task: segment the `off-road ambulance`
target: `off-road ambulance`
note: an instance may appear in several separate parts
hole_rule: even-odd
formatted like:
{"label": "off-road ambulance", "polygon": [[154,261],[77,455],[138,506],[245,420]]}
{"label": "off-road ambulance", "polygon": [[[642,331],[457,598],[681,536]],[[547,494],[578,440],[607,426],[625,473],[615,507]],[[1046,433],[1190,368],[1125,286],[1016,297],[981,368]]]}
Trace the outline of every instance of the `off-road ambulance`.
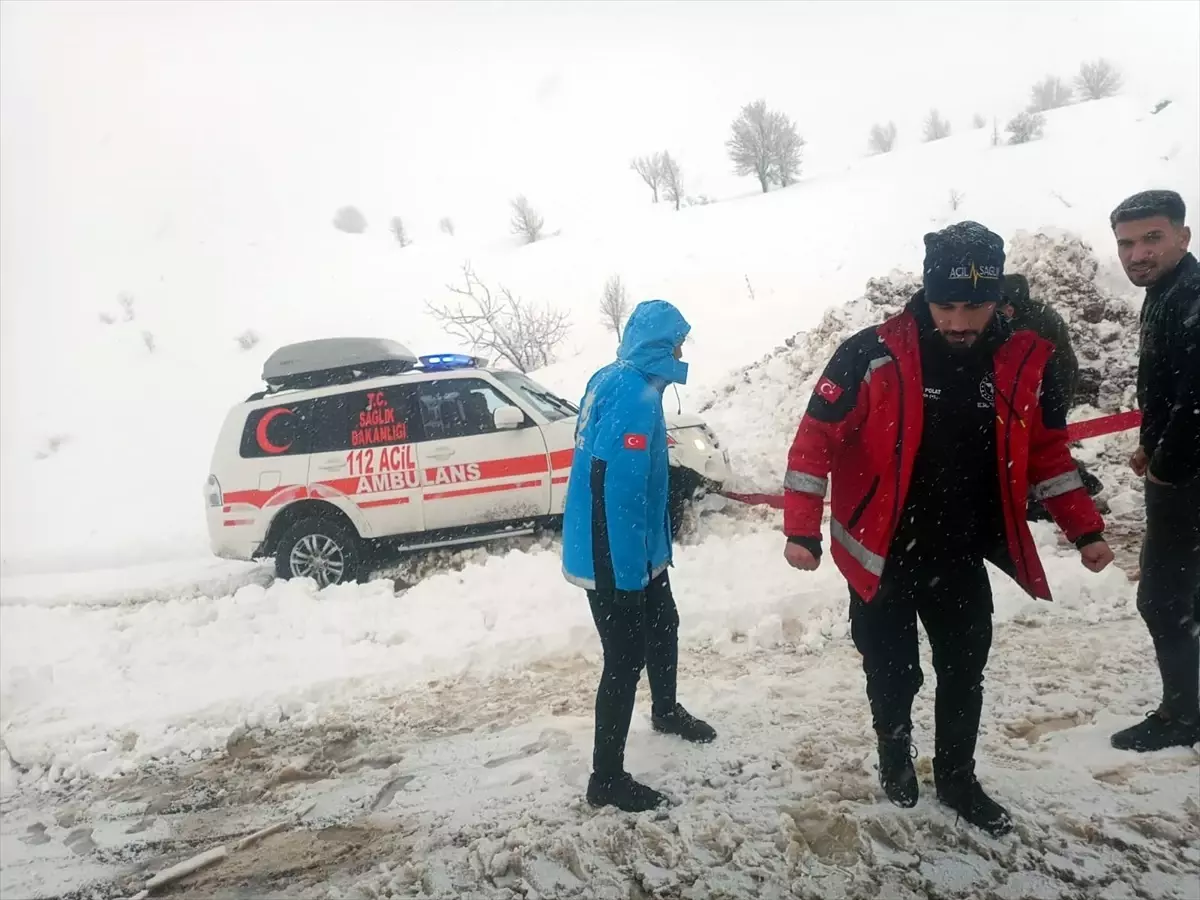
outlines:
{"label": "off-road ambulance", "polygon": [[[374,561],[400,551],[460,545],[519,535],[560,524],[573,451],[578,408],[519,372],[488,367],[485,360],[456,353],[417,357],[401,344],[376,338],[334,338],[287,345],[269,356],[262,371],[266,387],[229,411],[218,438],[204,492],[211,545],[217,556],[243,560],[274,557],[279,577],[308,577],[325,586],[367,576]],[[686,502],[728,478],[728,456],[699,417],[668,417],[673,521],[679,522]]]}

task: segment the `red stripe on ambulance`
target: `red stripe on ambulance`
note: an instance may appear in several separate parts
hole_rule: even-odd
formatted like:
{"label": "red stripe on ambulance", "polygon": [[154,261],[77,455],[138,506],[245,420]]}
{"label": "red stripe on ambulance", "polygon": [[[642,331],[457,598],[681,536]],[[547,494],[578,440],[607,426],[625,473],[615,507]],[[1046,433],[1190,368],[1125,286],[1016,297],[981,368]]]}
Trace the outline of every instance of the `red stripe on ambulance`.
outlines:
{"label": "red stripe on ambulance", "polygon": [[446,499],[505,491],[539,487],[544,483],[544,479],[506,484],[493,484],[455,490],[424,494],[424,500],[431,500]]}

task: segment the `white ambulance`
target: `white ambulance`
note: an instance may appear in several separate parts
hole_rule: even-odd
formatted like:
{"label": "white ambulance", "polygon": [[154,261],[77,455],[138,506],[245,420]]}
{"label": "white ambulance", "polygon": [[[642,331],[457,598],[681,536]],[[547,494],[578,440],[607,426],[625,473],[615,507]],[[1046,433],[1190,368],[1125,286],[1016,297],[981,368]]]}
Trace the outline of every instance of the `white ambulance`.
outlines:
{"label": "white ambulance", "polygon": [[[280,578],[309,577],[322,586],[364,578],[378,559],[404,551],[468,544],[525,534],[560,524],[573,453],[577,408],[518,371],[488,368],[485,360],[456,353],[417,357],[399,343],[373,338],[333,338],[288,345],[273,353],[263,365],[265,388],[231,409],[218,438],[204,492],[211,545],[216,556],[233,559],[274,558]],[[673,522],[679,520],[687,501],[719,486],[728,478],[728,456],[698,416],[668,417]]]}

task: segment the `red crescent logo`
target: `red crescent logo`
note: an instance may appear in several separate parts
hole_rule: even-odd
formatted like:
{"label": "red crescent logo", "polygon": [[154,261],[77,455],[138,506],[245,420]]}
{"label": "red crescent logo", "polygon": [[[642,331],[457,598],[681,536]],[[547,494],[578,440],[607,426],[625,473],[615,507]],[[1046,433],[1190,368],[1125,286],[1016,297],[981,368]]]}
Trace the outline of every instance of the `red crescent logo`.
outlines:
{"label": "red crescent logo", "polygon": [[268,435],[268,429],[272,421],[282,415],[292,415],[293,411],[286,408],[277,408],[269,411],[261,418],[256,430],[257,445],[266,453],[274,455],[281,454],[287,451],[292,445],[291,441],[284,445],[277,445],[270,442]]}

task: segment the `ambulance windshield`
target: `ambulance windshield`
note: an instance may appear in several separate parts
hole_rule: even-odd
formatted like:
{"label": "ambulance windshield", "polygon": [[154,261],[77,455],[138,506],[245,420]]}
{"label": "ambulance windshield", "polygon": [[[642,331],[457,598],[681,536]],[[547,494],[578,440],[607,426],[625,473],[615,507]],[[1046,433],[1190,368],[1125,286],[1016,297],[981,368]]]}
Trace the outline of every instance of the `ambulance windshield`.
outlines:
{"label": "ambulance windshield", "polygon": [[577,415],[578,407],[555,395],[522,373],[513,371],[493,371],[493,375],[507,387],[517,392],[551,422]]}

